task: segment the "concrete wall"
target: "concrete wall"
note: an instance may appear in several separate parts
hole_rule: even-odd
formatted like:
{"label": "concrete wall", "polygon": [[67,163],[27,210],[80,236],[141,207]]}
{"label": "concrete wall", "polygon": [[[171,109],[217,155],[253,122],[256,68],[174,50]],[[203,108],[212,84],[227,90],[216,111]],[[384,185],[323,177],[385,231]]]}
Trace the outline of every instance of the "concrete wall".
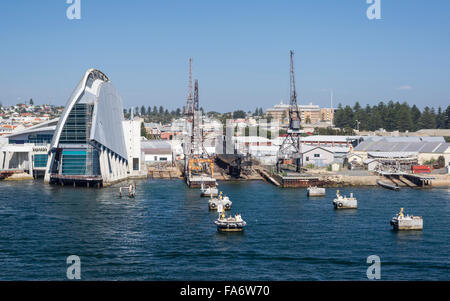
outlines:
{"label": "concrete wall", "polygon": [[[141,142],[140,144],[141,138],[140,132],[141,130],[141,123],[144,122],[140,119],[135,120],[127,120],[123,121],[123,127],[125,143],[127,152],[128,162],[128,172],[131,174],[140,172],[141,168]],[[133,159],[137,159],[135,158],[139,159],[138,170],[133,170]]]}

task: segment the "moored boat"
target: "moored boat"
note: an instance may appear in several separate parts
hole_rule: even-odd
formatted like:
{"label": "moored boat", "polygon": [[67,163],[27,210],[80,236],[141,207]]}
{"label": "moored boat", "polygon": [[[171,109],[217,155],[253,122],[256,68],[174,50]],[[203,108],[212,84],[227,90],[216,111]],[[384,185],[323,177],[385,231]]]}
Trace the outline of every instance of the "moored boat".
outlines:
{"label": "moored boat", "polygon": [[338,189],[336,193],[336,197],[333,201],[333,204],[335,209],[356,209],[357,207],[357,200],[353,195],[353,193],[350,194],[350,197],[340,195],[339,192],[339,190]]}
{"label": "moored boat", "polygon": [[232,203],[229,198],[230,197],[224,196],[223,197],[222,192],[220,192],[220,194],[218,197],[214,198],[211,197],[209,201],[208,200],[208,205],[210,210],[218,210],[219,208],[219,206],[224,206],[222,207],[226,210],[230,210],[232,205]]}
{"label": "moored boat", "polygon": [[404,215],[403,208],[401,208],[400,212],[395,216],[391,219],[390,224],[393,228],[395,230],[422,230],[423,228],[423,218],[420,216],[416,216]]}
{"label": "moored boat", "polygon": [[214,222],[216,223],[218,232],[243,232],[245,225],[246,227],[246,223],[242,218],[240,214],[235,214],[234,218],[230,216],[229,217],[225,217],[225,210],[221,205],[219,218]]}
{"label": "moored boat", "polygon": [[325,188],[315,186],[311,186],[307,188],[307,195],[310,196],[324,196],[326,195],[326,191]]}
{"label": "moored boat", "polygon": [[218,195],[218,188],[216,187],[205,187],[203,183],[201,185],[201,194],[199,194],[203,197],[217,197]]}
{"label": "moored boat", "polygon": [[397,185],[393,185],[393,184],[386,183],[380,180],[377,180],[377,184],[382,187],[396,191],[399,191],[400,189],[401,188]]}

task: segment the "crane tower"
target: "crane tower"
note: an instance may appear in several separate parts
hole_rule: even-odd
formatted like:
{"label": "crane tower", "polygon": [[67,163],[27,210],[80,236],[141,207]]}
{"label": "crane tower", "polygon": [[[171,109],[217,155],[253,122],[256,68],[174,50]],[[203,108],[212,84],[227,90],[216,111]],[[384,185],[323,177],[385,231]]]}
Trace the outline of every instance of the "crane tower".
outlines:
{"label": "crane tower", "polygon": [[280,173],[282,164],[290,163],[296,165],[296,172],[301,172],[302,160],[302,156],[300,139],[301,119],[297,101],[295,81],[294,58],[294,53],[291,49],[290,54],[290,94],[289,117],[289,126],[286,137],[283,142],[278,151],[277,158],[277,168]]}

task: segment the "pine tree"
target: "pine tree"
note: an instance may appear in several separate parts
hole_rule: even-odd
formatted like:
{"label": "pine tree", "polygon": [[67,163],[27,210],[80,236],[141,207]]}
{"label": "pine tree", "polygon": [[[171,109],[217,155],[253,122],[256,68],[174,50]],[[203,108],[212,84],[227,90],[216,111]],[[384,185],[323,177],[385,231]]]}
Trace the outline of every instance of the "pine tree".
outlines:
{"label": "pine tree", "polygon": [[343,128],[344,126],[344,112],[341,103],[339,103],[334,115],[334,120],[333,122],[335,126],[339,128]]}
{"label": "pine tree", "polygon": [[417,107],[418,106],[414,105],[413,106],[411,109],[411,113],[412,127],[412,131],[416,131],[419,130],[419,121],[421,116],[421,112],[420,111]]}
{"label": "pine tree", "polygon": [[446,129],[450,129],[450,105],[449,105],[446,110],[444,114],[445,116],[445,127]]}
{"label": "pine tree", "polygon": [[347,105],[344,109],[343,120],[343,124],[345,128],[354,128],[355,126],[355,120],[353,111],[351,107]]}
{"label": "pine tree", "polygon": [[436,126],[435,114],[432,111],[428,106],[426,106],[423,111],[420,118],[418,123],[419,129],[434,129]]}
{"label": "pine tree", "polygon": [[397,118],[397,129],[402,132],[410,131],[412,128],[412,122],[410,109],[407,103],[403,103],[399,108],[398,110],[396,120]]}
{"label": "pine tree", "polygon": [[441,107],[439,107],[438,110],[436,117],[436,128],[439,129],[445,129],[445,121],[446,119],[445,112],[442,111]]}

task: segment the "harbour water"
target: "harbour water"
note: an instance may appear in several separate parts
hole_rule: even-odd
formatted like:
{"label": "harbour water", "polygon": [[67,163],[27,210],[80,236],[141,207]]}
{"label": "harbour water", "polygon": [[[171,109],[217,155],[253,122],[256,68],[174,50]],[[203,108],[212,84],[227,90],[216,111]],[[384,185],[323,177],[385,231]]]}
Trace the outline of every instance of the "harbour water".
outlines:
{"label": "harbour water", "polygon": [[[378,255],[381,260],[381,280],[450,280],[450,266],[449,249],[450,233],[449,220],[450,188],[423,190],[402,189],[398,192],[377,188],[351,188],[339,189],[344,196],[352,192],[358,199],[358,210],[334,210],[332,203],[336,189],[327,189],[327,197],[307,198],[305,189],[281,189],[260,181],[248,182],[221,182],[219,187],[229,196],[233,203],[232,213],[240,212],[247,223],[244,233],[219,234],[214,223],[218,213],[208,211],[208,199],[200,197],[200,189],[188,189],[181,180],[150,180],[136,182],[136,199],[119,198],[117,186],[100,189],[73,188],[44,185],[41,181],[0,182],[0,280],[66,280],[66,257],[77,254],[81,260],[81,280],[367,280],[366,271],[370,264],[366,262],[368,255]],[[391,218],[403,206],[406,213],[424,216],[424,231],[394,232],[389,224]]]}

